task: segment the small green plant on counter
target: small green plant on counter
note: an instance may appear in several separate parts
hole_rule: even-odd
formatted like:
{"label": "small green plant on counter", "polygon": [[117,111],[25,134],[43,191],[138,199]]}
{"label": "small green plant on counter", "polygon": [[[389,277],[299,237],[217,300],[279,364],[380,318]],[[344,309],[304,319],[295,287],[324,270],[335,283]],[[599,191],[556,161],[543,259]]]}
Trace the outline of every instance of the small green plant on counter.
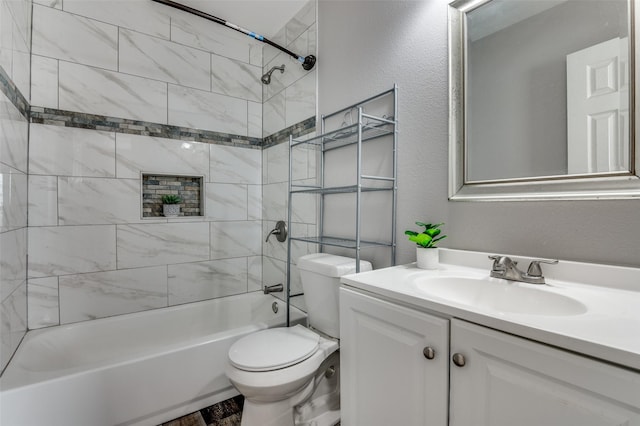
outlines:
{"label": "small green plant on counter", "polygon": [[165,204],[178,204],[182,202],[181,198],[177,195],[171,194],[169,195],[163,195],[162,198],[162,203]]}
{"label": "small green plant on counter", "polygon": [[409,235],[408,240],[415,242],[419,246],[425,248],[436,248],[435,243],[447,237],[444,235],[440,235],[441,232],[440,227],[445,223],[431,224],[430,223],[414,222],[419,226],[424,226],[425,230],[420,233],[414,231],[408,230],[405,231],[405,235]]}

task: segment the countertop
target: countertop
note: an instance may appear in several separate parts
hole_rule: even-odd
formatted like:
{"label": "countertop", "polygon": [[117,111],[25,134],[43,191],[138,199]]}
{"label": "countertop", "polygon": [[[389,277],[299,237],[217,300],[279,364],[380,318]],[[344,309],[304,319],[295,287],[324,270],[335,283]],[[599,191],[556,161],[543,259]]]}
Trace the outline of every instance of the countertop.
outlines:
{"label": "countertop", "polygon": [[[557,265],[543,265],[547,283],[542,290],[565,295],[581,302],[586,308],[585,312],[573,315],[557,316],[503,312],[479,306],[462,305],[420,290],[416,284],[416,279],[422,277],[457,276],[488,277],[491,265],[487,258],[488,253],[441,249],[440,265],[438,270],[423,270],[412,264],[391,267],[342,277],[343,286],[363,290],[420,310],[446,317],[454,317],[619,365],[640,371],[640,269],[636,268],[562,261]],[[508,281],[505,285],[542,287],[538,285]],[[514,256],[522,265],[526,265],[527,258]]]}

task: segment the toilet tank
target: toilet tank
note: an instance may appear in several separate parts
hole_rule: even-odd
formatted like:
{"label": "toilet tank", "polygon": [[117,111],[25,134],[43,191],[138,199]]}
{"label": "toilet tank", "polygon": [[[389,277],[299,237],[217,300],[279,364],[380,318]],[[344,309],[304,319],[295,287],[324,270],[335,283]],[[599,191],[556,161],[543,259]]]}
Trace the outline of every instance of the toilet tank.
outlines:
{"label": "toilet tank", "polygon": [[[299,257],[297,264],[301,277],[301,283],[303,288],[309,323],[314,328],[327,335],[338,338],[339,334],[339,292],[340,276],[356,272],[356,259],[324,253],[317,253]],[[372,270],[371,262],[360,260],[360,272]]]}

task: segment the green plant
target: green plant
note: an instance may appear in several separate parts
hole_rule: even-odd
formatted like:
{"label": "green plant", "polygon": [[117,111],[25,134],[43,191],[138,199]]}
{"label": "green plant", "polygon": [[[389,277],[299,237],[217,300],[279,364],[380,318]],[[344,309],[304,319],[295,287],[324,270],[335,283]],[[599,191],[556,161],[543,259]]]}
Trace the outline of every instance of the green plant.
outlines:
{"label": "green plant", "polygon": [[444,225],[444,223],[432,224],[429,223],[415,222],[419,226],[424,226],[425,230],[420,233],[414,231],[408,230],[405,231],[405,235],[409,235],[408,240],[415,242],[419,246],[425,248],[435,248],[435,243],[447,237],[444,235],[440,235],[441,231],[440,226]]}
{"label": "green plant", "polygon": [[169,194],[171,195],[164,195],[162,196],[162,200],[163,204],[178,204],[182,202],[181,198],[177,195]]}

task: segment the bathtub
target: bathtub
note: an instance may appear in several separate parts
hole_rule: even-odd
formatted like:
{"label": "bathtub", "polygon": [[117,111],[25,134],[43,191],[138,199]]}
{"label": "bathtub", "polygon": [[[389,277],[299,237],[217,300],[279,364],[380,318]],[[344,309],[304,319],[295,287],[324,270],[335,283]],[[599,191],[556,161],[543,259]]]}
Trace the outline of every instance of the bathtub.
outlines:
{"label": "bathtub", "polygon": [[[224,373],[228,349],[235,340],[257,330],[285,324],[287,305],[272,296],[259,293],[248,293],[218,299],[28,332],[0,380],[0,424],[4,426],[80,426],[157,425],[237,395]],[[291,323],[307,323],[303,312],[291,306]],[[278,308],[277,314],[271,309],[274,302]]]}

